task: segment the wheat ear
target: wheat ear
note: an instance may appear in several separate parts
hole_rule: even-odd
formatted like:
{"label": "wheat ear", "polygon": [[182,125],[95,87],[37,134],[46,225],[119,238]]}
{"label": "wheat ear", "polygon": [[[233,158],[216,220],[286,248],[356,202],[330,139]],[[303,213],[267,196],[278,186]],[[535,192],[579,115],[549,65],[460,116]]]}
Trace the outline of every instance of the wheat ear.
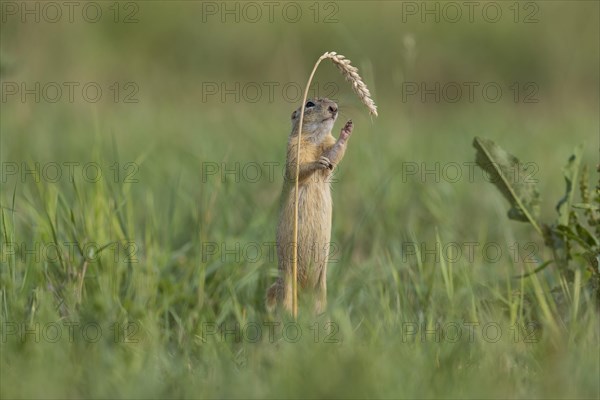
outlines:
{"label": "wheat ear", "polygon": [[344,56],[333,52],[325,52],[317,61],[314,66],[305,89],[300,114],[298,131],[295,182],[295,197],[294,220],[294,225],[293,229],[294,233],[292,267],[292,273],[293,277],[292,284],[292,309],[293,317],[297,320],[298,310],[298,297],[297,292],[298,284],[297,277],[298,273],[297,268],[298,244],[298,222],[299,200],[299,179],[300,147],[301,137],[305,107],[309,89],[316,70],[322,60],[329,59],[336,65],[347,81],[351,83],[353,89],[363,103],[368,109],[371,114],[377,116],[377,108],[372,99],[370,92],[360,76],[356,67],[352,66],[350,60]]}

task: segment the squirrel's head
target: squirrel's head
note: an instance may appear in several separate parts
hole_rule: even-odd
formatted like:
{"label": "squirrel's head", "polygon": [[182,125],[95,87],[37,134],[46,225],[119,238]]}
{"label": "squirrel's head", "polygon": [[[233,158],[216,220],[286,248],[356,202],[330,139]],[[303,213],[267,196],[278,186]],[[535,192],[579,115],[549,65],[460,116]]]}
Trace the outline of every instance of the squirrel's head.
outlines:
{"label": "squirrel's head", "polygon": [[[324,136],[331,132],[333,126],[338,114],[338,107],[336,103],[326,98],[315,98],[313,99],[308,99],[305,105],[302,129],[302,134],[319,138]],[[291,117],[292,123],[292,134],[296,134],[298,127],[300,118],[301,108],[299,108],[293,112]]]}

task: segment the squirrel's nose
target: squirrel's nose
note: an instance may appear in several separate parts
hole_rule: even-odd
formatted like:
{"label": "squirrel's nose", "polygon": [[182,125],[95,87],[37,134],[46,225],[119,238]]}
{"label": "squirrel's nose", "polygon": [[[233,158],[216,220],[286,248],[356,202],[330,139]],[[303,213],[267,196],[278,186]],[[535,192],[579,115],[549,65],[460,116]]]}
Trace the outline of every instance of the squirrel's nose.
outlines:
{"label": "squirrel's nose", "polygon": [[331,113],[336,114],[338,109],[337,110],[337,105],[330,105],[328,108],[328,109]]}

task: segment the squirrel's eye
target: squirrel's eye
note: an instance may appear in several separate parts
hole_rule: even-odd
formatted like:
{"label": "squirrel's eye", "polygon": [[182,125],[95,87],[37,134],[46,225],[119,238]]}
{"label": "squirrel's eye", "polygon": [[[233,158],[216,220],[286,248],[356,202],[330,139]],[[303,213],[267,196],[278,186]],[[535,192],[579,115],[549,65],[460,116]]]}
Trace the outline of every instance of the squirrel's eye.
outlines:
{"label": "squirrel's eye", "polygon": [[312,102],[310,101],[306,103],[305,107],[308,108],[313,107],[316,105]]}

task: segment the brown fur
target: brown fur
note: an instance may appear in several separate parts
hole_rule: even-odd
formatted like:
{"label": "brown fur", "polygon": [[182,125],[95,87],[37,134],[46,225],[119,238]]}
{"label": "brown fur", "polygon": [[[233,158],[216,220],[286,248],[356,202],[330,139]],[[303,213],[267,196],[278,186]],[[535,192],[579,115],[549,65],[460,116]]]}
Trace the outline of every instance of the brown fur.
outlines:
{"label": "brown fur", "polygon": [[[326,306],[326,279],[328,256],[330,247],[332,212],[332,200],[330,186],[330,178],[334,166],[340,162],[344,155],[348,138],[352,130],[352,124],[350,120],[343,129],[337,141],[330,133],[337,116],[337,104],[327,99],[310,99],[314,106],[305,108],[300,148],[299,200],[298,223],[298,282],[299,294],[309,292],[313,297],[314,309],[317,314],[323,312]],[[297,148],[297,131],[300,108],[292,114],[292,131],[288,140],[286,174],[281,197],[281,206],[277,234],[277,251],[280,276],[267,292],[267,307],[270,311],[280,304],[291,314],[292,308],[292,272],[295,183]]]}

